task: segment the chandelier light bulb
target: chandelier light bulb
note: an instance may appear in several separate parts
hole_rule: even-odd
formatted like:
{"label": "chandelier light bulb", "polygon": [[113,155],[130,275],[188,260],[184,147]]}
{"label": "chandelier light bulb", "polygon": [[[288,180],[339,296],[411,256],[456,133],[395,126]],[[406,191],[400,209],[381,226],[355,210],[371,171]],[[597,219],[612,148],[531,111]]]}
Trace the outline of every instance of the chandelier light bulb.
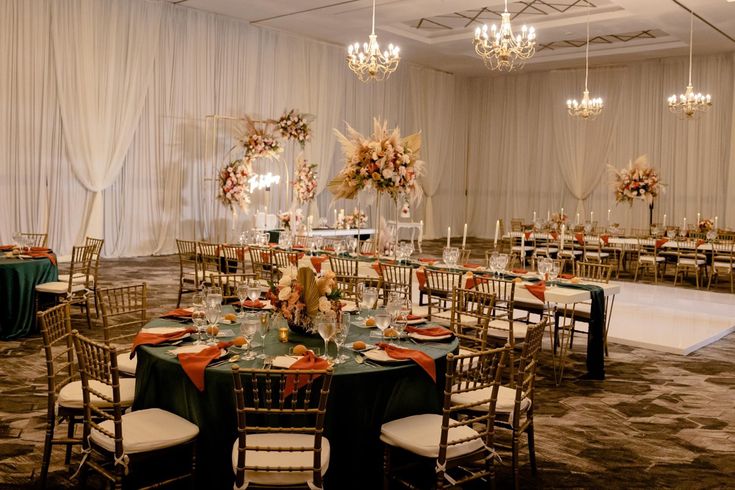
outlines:
{"label": "chandelier light bulb", "polygon": [[523,25],[520,33],[514,35],[511,24],[510,14],[507,10],[507,0],[505,1],[505,9],[501,16],[501,23],[499,28],[494,24],[490,27],[488,35],[488,25],[476,29],[473,44],[476,52],[483,60],[486,66],[491,70],[510,71],[517,68],[521,68],[535,53],[535,40],[536,36],[534,28]]}

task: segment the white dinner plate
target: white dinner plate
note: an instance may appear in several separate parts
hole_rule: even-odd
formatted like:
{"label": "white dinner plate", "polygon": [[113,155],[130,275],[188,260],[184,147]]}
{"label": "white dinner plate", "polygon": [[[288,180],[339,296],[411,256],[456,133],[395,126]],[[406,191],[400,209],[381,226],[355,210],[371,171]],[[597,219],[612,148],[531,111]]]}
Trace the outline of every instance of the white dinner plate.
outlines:
{"label": "white dinner plate", "polygon": [[410,359],[395,359],[389,356],[384,350],[380,349],[373,349],[375,350],[370,350],[363,353],[364,356],[369,359],[376,362],[389,364],[398,363],[402,363],[410,361]]}
{"label": "white dinner plate", "polygon": [[416,332],[412,332],[407,335],[415,340],[424,341],[442,341],[451,339],[453,335],[449,334],[444,336],[436,336],[424,335]]}
{"label": "white dinner plate", "polygon": [[[174,356],[178,356],[179,354],[188,353],[196,354],[207,348],[212,347],[211,346],[202,344],[198,345],[187,345],[178,347],[167,352]],[[226,349],[220,349],[220,354],[218,357],[220,358],[228,354]]]}
{"label": "white dinner plate", "polygon": [[158,327],[147,327],[142,329],[143,332],[153,334],[168,334],[178,332],[183,332],[187,329],[179,326],[162,326]]}

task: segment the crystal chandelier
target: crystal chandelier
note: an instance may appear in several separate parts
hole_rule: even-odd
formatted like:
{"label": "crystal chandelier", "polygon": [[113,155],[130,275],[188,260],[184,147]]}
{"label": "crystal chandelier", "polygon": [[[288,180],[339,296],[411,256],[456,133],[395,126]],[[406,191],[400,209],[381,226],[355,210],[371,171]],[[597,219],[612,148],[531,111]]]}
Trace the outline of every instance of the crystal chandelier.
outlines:
{"label": "crystal chandelier", "polygon": [[397,69],[400,59],[398,47],[390,44],[386,51],[381,52],[375,32],[375,0],[373,0],[372,25],[372,29],[368,43],[363,43],[362,49],[358,42],[348,46],[348,53],[347,60],[349,68],[355,73],[362,82],[373,80],[381,81],[387,78]]}
{"label": "crystal chandelier", "polygon": [[583,120],[591,120],[597,117],[602,111],[604,107],[602,98],[590,98],[588,88],[589,54],[589,46],[590,42],[589,29],[589,14],[587,20],[587,37],[585,59],[585,87],[582,99],[579,103],[576,99],[571,100],[567,100],[567,109],[570,116],[579,118]]}
{"label": "crystal chandelier", "polygon": [[705,95],[697,92],[695,95],[692,84],[692,60],[693,38],[693,11],[690,9],[690,30],[689,63],[689,81],[684,94],[677,95],[673,95],[668,98],[668,107],[671,112],[680,114],[687,118],[691,118],[695,117],[698,111],[705,112],[712,106],[711,97],[709,94]]}
{"label": "crystal chandelier", "polygon": [[489,32],[486,24],[476,29],[473,43],[477,54],[482,57],[485,64],[490,70],[510,71],[516,68],[520,68],[535,54],[535,40],[536,36],[534,28],[523,25],[520,34],[514,35],[510,20],[510,14],[507,9],[507,0],[505,0],[505,9],[501,16],[501,24],[499,29],[493,24]]}

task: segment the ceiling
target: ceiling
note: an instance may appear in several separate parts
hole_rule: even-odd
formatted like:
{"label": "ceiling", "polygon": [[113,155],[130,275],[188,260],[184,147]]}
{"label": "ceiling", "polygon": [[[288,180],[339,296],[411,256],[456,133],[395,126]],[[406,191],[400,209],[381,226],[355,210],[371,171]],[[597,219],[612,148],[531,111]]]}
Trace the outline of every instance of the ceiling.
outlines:
{"label": "ceiling", "polygon": [[[534,26],[537,32],[537,54],[527,63],[525,71],[579,66],[583,64],[587,18],[590,22],[590,61],[591,65],[688,54],[690,9],[694,10],[694,55],[735,51],[735,0],[508,0],[508,10],[512,15],[514,30],[525,24]],[[381,45],[392,43],[400,46],[403,59],[445,71],[472,76],[491,75],[473,49],[472,39],[475,28],[484,24],[497,24],[504,7],[502,0],[376,0],[376,32]],[[255,25],[289,32],[341,46],[356,42],[365,42],[370,31],[372,0],[166,0],[177,5],[213,12],[243,20]]]}

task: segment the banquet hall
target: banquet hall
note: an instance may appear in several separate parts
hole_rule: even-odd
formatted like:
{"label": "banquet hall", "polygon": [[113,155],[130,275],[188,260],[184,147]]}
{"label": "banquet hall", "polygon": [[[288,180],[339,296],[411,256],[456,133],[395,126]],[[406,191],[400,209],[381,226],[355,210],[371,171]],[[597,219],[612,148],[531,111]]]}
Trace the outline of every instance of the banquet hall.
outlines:
{"label": "banquet hall", "polygon": [[735,467],[735,416],[731,408],[735,368],[735,0],[0,0],[0,205],[0,488],[278,488],[333,489],[729,487]]}

